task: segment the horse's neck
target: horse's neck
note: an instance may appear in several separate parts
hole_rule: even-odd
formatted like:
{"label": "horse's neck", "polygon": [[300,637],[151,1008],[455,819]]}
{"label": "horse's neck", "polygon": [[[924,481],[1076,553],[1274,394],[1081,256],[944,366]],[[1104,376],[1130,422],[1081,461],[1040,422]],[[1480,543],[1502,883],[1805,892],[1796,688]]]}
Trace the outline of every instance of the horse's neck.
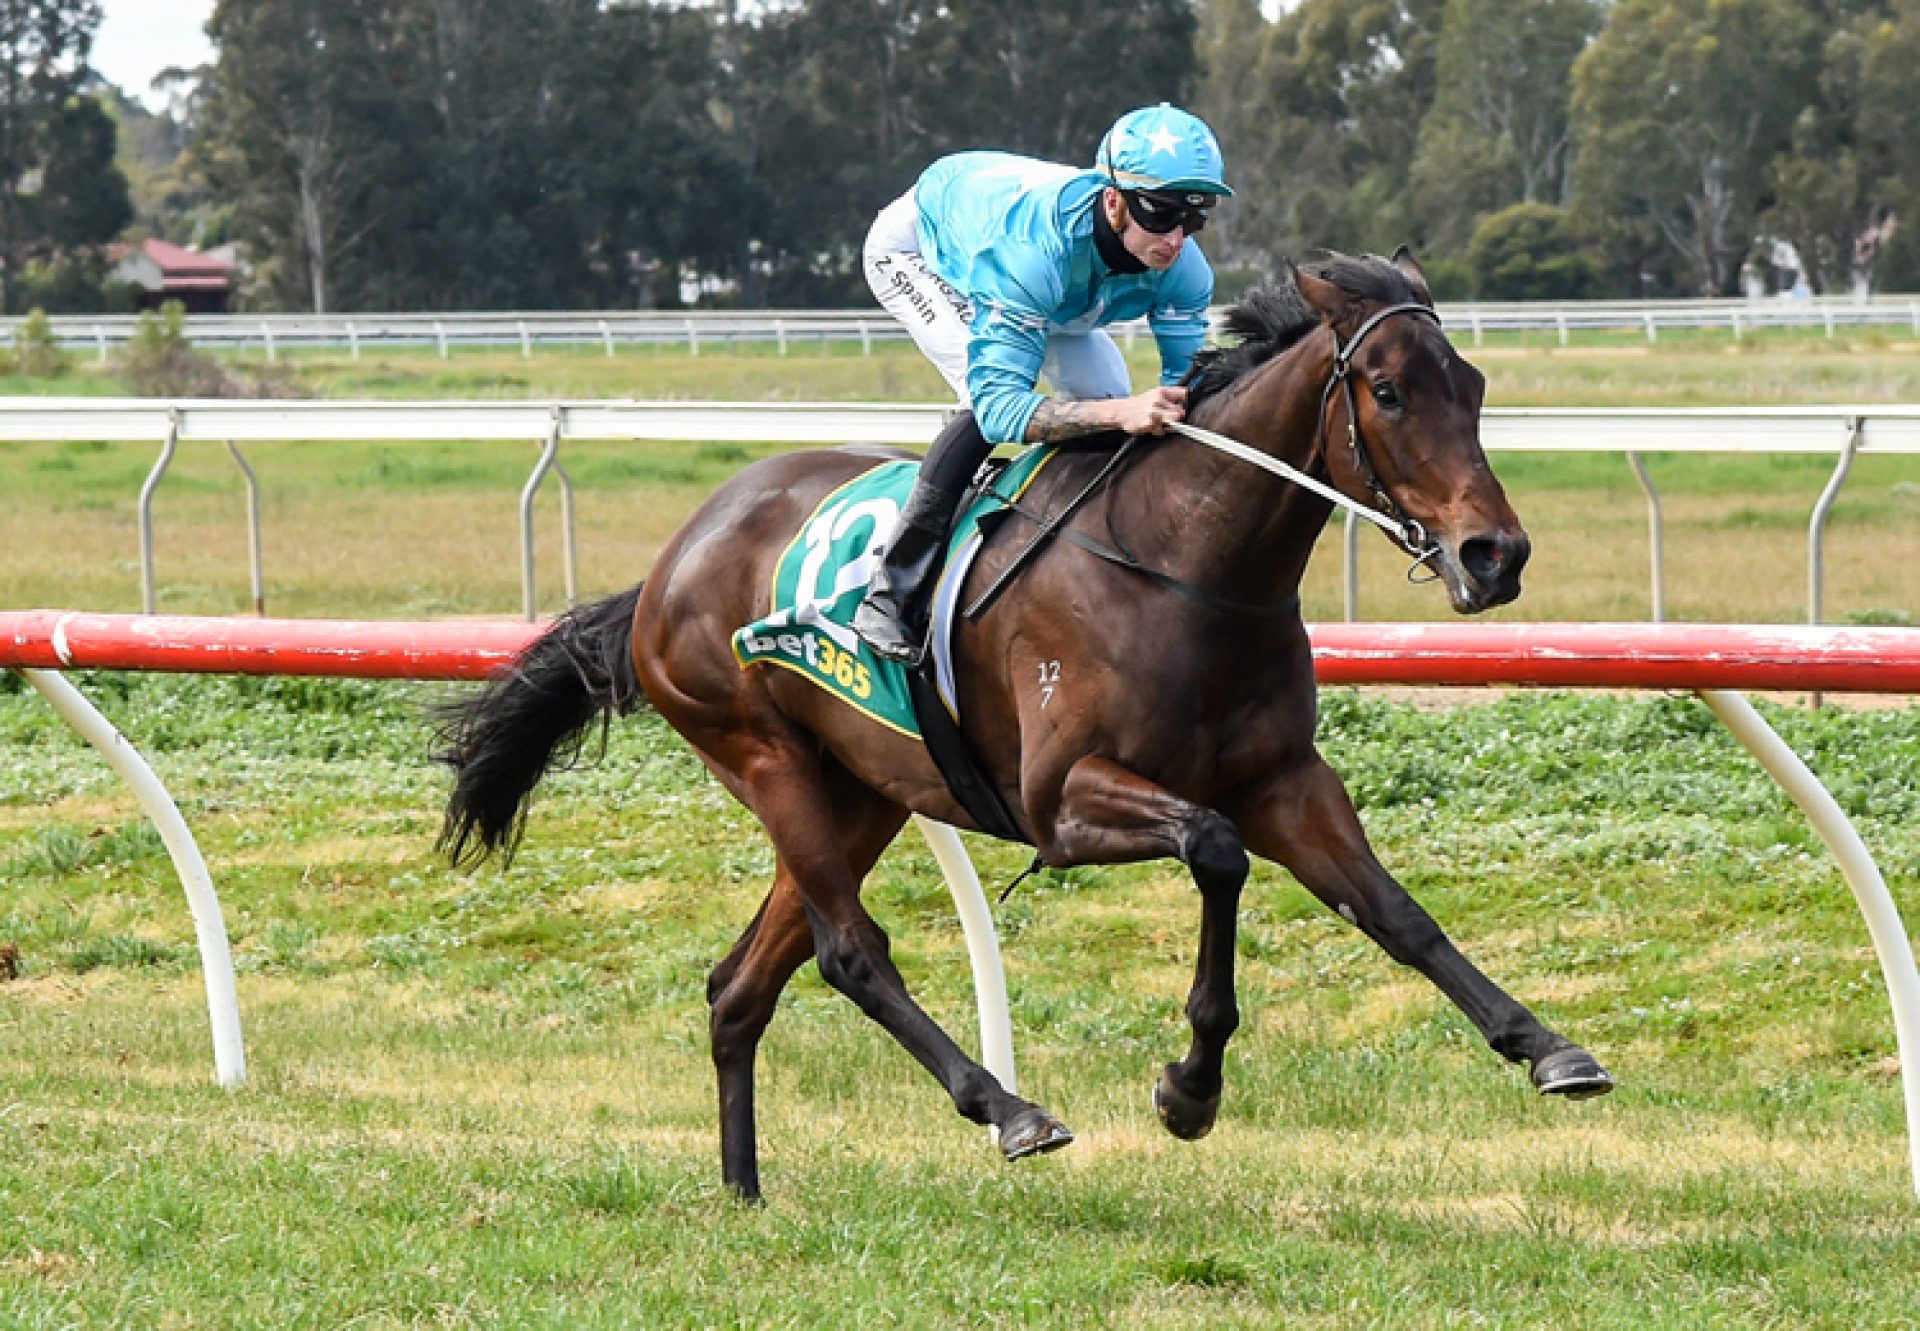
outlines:
{"label": "horse's neck", "polygon": [[[1113,523],[1144,561],[1229,599],[1268,604],[1299,588],[1315,539],[1324,528],[1331,504],[1297,485],[1196,442],[1171,435],[1145,458],[1114,496]],[[1333,358],[1327,337],[1316,331],[1204,406],[1194,423],[1245,443],[1305,471],[1312,461],[1321,393]]]}

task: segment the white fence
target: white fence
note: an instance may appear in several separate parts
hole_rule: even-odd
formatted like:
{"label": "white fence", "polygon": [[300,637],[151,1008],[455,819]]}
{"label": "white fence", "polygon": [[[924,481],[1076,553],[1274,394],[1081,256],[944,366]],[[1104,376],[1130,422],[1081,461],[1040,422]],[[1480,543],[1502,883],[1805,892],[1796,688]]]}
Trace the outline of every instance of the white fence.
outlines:
{"label": "white fence", "polygon": [[[270,360],[289,349],[345,349],[357,359],[364,347],[432,347],[445,359],[456,348],[515,348],[529,358],[536,346],[595,347],[612,357],[620,346],[673,346],[697,357],[704,349],[747,343],[770,345],[782,356],[799,347],[857,343],[869,355],[875,342],[905,338],[904,329],[876,308],[848,310],[648,311],[193,315],[185,320],[186,335],[196,346],[258,353]],[[1574,332],[1629,331],[1656,343],[1663,332],[1716,329],[1739,338],[1758,328],[1819,328],[1830,338],[1843,328],[1881,327],[1920,336],[1920,296],[1896,295],[1862,299],[1840,298],[1610,302],[1445,304],[1440,311],[1449,328],[1470,332],[1477,345],[1491,332],[1550,332],[1565,344]],[[50,320],[55,338],[66,347],[93,351],[102,359],[133,334],[135,316],[61,315]],[[0,333],[11,342],[20,319],[0,319]],[[1141,335],[1145,326],[1137,323],[1115,328],[1125,340]]]}
{"label": "white fence", "polygon": [[[535,617],[532,504],[550,472],[560,486],[567,598],[577,596],[572,484],[560,453],[567,442],[680,440],[787,443],[923,445],[934,437],[951,408],[941,404],[873,405],[765,403],[547,402],[261,402],[35,398],[0,401],[0,441],[150,441],[162,449],[139,498],[143,609],[156,610],[150,501],[181,443],[219,443],[227,448],[246,479],[255,610],[265,612],[258,485],[239,445],[244,442],[329,440],[416,441],[523,440],[543,445],[522,492],[520,508],[523,613]],[[1664,619],[1664,545],[1659,495],[1642,461],[1645,453],[1685,452],[1822,454],[1835,458],[1835,470],[1809,518],[1809,622],[1821,622],[1824,525],[1855,458],[1862,453],[1920,455],[1920,406],[1826,406],[1735,409],[1492,409],[1483,418],[1483,440],[1490,451],[1577,451],[1623,453],[1641,481],[1650,509],[1653,619]],[[1357,524],[1349,520],[1346,535],[1346,619],[1357,619]]]}

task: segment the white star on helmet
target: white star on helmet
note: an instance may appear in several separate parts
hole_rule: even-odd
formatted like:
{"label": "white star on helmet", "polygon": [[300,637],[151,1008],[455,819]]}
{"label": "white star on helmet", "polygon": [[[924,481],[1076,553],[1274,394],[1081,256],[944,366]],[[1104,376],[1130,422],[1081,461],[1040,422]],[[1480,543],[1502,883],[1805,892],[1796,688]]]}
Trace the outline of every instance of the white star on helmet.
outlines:
{"label": "white star on helmet", "polygon": [[1179,143],[1178,136],[1170,130],[1163,127],[1142,136],[1151,145],[1153,155],[1164,153],[1170,155],[1177,155]]}

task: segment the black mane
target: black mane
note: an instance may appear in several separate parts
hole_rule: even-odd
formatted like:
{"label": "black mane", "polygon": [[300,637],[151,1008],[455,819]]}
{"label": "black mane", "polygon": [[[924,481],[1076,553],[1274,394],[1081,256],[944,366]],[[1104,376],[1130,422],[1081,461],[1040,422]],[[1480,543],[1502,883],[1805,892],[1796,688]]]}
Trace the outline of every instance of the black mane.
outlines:
{"label": "black mane", "polygon": [[[1217,395],[1307,336],[1320,322],[1289,277],[1259,285],[1227,311],[1221,330],[1234,344],[1206,349],[1198,354],[1183,382],[1189,391],[1188,415],[1202,402]],[[1334,284],[1356,301],[1383,305],[1415,300],[1410,281],[1392,262],[1377,255],[1353,257],[1330,252],[1326,257],[1298,265],[1306,273]]]}

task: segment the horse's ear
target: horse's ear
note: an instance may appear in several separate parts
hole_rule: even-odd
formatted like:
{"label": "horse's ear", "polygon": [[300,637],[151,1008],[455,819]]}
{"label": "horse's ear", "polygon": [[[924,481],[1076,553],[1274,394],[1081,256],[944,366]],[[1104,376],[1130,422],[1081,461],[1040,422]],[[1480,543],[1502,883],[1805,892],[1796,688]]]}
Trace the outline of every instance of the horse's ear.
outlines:
{"label": "horse's ear", "polygon": [[1403,244],[1397,248],[1392,257],[1392,263],[1409,281],[1418,300],[1430,308],[1434,303],[1425,271],[1414,257],[1409,247]]}
{"label": "horse's ear", "polygon": [[1319,316],[1322,322],[1330,326],[1336,325],[1351,313],[1352,299],[1336,284],[1308,273],[1296,266],[1289,260],[1287,265],[1289,277],[1295,288],[1312,311]]}

